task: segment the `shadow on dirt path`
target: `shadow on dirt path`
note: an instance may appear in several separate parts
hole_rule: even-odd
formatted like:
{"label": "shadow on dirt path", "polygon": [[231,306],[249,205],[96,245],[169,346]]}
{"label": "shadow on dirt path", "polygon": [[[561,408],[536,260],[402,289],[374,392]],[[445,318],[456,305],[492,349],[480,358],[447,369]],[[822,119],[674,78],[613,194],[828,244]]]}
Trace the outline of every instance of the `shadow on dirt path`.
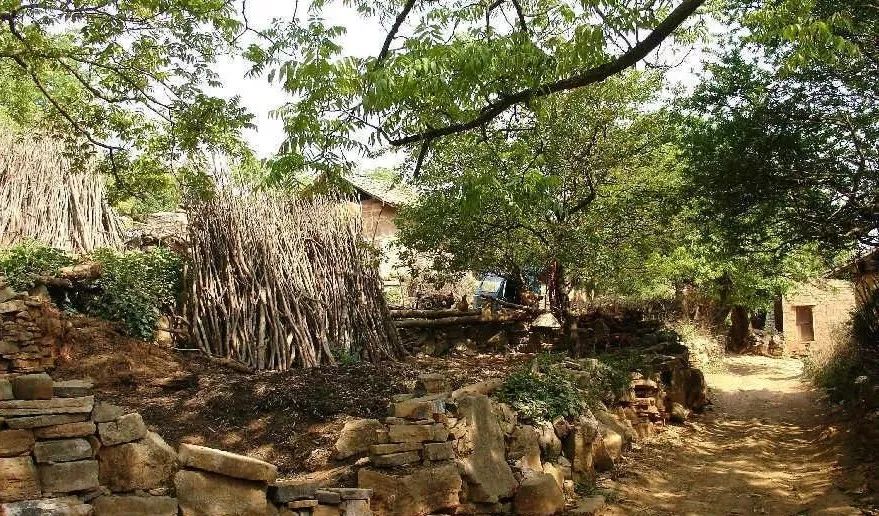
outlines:
{"label": "shadow on dirt path", "polygon": [[695,515],[859,515],[861,511],[851,506],[851,500],[835,486],[841,448],[823,424],[825,407],[817,398],[817,393],[802,379],[802,363],[795,359],[776,359],[752,356],[725,357],[722,372],[706,374],[715,407],[685,427],[674,427],[634,453],[616,484],[616,499],[600,514]]}

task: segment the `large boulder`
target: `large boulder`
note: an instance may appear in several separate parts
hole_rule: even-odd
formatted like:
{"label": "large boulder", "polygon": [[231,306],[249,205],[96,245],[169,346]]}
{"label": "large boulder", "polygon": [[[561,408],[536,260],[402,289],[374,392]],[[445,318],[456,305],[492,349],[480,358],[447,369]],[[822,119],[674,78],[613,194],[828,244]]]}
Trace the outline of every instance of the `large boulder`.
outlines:
{"label": "large boulder", "polygon": [[691,410],[700,411],[709,403],[707,389],[707,385],[703,373],[698,369],[687,367],[677,367],[672,370],[670,386],[668,390],[668,397],[670,402],[676,402]]}
{"label": "large boulder", "polygon": [[0,502],[16,501],[39,498],[41,494],[38,472],[34,463],[30,456],[9,458],[0,458]]}
{"label": "large boulder", "polygon": [[554,426],[549,422],[542,422],[535,427],[539,437],[539,446],[544,456],[552,460],[558,457],[562,451],[562,445],[561,441],[556,434]]}
{"label": "large boulder", "polygon": [[564,508],[565,502],[564,494],[553,475],[546,473],[534,473],[524,479],[517,492],[514,499],[514,507],[517,515],[528,516],[548,516],[558,513]]}
{"label": "large boulder", "polygon": [[388,516],[413,516],[430,514],[453,509],[459,505],[462,480],[457,468],[453,463],[419,469],[409,474],[397,474],[363,468],[358,471],[358,487],[372,490],[371,506],[376,513]]}
{"label": "large boulder", "polygon": [[492,410],[492,402],[487,396],[479,394],[464,396],[458,399],[458,416],[465,423],[466,433],[458,439],[459,451],[468,454],[460,462],[463,477],[467,483],[469,500],[473,502],[486,503],[496,503],[501,499],[509,497],[513,492],[517,484],[510,467],[506,460],[504,435]]}
{"label": "large boulder", "polygon": [[152,489],[171,485],[174,474],[177,468],[175,451],[157,434],[150,432],[139,441],[108,447],[102,447],[98,453],[100,482],[115,492]]}
{"label": "large boulder", "polygon": [[388,442],[388,437],[387,430],[383,424],[377,420],[373,419],[360,419],[346,422],[335,444],[335,457],[340,460],[357,455],[364,454],[369,451],[370,446]]}
{"label": "large boulder", "polygon": [[176,473],[174,481],[181,516],[265,516],[268,506],[266,495],[266,485],[262,483],[233,478],[205,471],[183,470]]}
{"label": "large boulder", "polygon": [[596,442],[600,436],[599,423],[590,412],[580,416],[573,429],[566,437],[564,441],[565,455],[571,460],[573,473],[575,481],[590,481],[594,475],[594,461]]}
{"label": "large boulder", "polygon": [[597,446],[594,447],[594,457],[593,461],[595,469],[599,471],[611,471],[622,454],[623,442],[623,437],[611,428],[604,425],[600,425],[599,430],[599,437],[596,441]]}

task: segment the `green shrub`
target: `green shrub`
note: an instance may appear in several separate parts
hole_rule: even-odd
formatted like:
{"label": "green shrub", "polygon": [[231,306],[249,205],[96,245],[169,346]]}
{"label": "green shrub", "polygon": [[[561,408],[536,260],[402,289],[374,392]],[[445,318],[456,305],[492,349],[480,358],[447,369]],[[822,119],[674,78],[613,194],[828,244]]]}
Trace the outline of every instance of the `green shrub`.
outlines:
{"label": "green shrub", "polygon": [[509,404],[518,412],[520,416],[533,421],[551,421],[558,417],[575,416],[582,411],[584,404],[583,397],[570,376],[560,365],[558,357],[551,355],[540,355],[529,365],[516,370],[508,377],[498,393],[499,399]]}
{"label": "green shrub", "polygon": [[61,267],[73,264],[73,259],[62,251],[35,241],[28,241],[7,249],[0,251],[0,275],[5,276],[12,289],[19,291],[29,290],[34,287],[35,279],[40,276],[54,276]]}
{"label": "green shrub", "polygon": [[854,380],[865,373],[865,364],[862,350],[849,331],[836,331],[831,336],[831,345],[819,353],[814,353],[804,359],[804,373],[817,386],[824,390],[832,401],[837,402],[851,401],[857,397],[858,390]]}
{"label": "green shrub", "polygon": [[180,288],[182,276],[182,266],[180,258],[173,252],[165,248],[156,248],[149,251],[133,251],[121,252],[108,249],[100,249],[91,254],[91,259],[102,264],[102,276],[94,283],[99,289],[98,294],[88,300],[85,308],[87,313],[122,323],[129,335],[146,340],[152,338],[161,310],[170,309],[175,303]]}

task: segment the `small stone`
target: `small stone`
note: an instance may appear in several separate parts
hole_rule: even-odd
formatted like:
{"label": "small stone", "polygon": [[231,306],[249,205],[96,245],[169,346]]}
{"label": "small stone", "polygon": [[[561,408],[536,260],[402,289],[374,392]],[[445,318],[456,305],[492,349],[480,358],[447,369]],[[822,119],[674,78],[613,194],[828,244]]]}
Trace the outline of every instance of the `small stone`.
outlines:
{"label": "small stone", "polygon": [[91,413],[95,399],[91,396],[77,398],[66,398],[0,401],[0,416],[8,417],[21,416],[33,416],[63,414],[72,414]]}
{"label": "small stone", "polygon": [[147,433],[147,429],[140,414],[136,413],[131,413],[120,417],[114,421],[102,423],[97,425],[101,443],[105,446],[111,446],[134,441],[143,438]]}
{"label": "small stone", "polygon": [[91,419],[97,423],[101,423],[114,421],[125,414],[126,412],[123,408],[106,402],[99,401],[94,406]]}
{"label": "small stone", "polygon": [[35,444],[33,452],[36,462],[43,463],[69,462],[79,460],[93,458],[94,452],[89,442],[84,439],[63,439],[65,440],[41,441]]}
{"label": "small stone", "polygon": [[47,493],[65,493],[90,489],[99,486],[98,477],[98,462],[94,460],[75,461],[53,464],[45,464],[38,467],[40,480],[43,491]]}
{"label": "small stone", "polygon": [[435,443],[425,443],[423,454],[425,460],[433,461],[450,460],[456,458],[452,444],[452,442]]}
{"label": "small stone", "polygon": [[34,436],[39,439],[51,439],[62,438],[81,437],[94,435],[96,431],[96,424],[90,421],[68,423],[38,428],[34,429]]}
{"label": "small stone", "polygon": [[58,415],[49,415],[22,417],[7,419],[6,424],[11,428],[19,429],[22,428],[37,428],[63,424],[88,421],[88,414],[60,414]]}
{"label": "small stone", "polygon": [[0,502],[8,502],[39,498],[41,494],[38,472],[30,456],[9,458],[0,458]]}
{"label": "small stone", "polygon": [[20,429],[14,430],[4,430],[0,431],[0,457],[13,457],[28,453],[32,450],[35,442],[34,435],[30,430]]}
{"label": "small stone", "polygon": [[21,400],[47,400],[51,399],[53,395],[52,380],[48,374],[43,373],[39,374],[28,374],[18,376],[12,379],[12,387],[15,398]]}
{"label": "small stone", "polygon": [[277,476],[277,467],[270,463],[249,457],[211,448],[184,443],[180,445],[178,455],[181,464],[193,468],[221,474],[235,478],[265,482],[273,482]]}
{"label": "small stone", "polygon": [[342,499],[339,493],[334,491],[326,490],[316,490],[315,495],[317,501],[321,504],[334,505],[338,505]]}
{"label": "small stone", "polygon": [[78,380],[58,381],[53,383],[53,397],[80,397],[89,395],[93,388],[93,383],[91,380],[82,379]]}
{"label": "small stone", "polygon": [[372,457],[373,464],[378,467],[391,467],[400,466],[421,461],[421,455],[417,450],[408,452],[394,453]]}
{"label": "small stone", "polygon": [[178,512],[178,505],[176,499],[165,496],[128,496],[112,495],[99,497],[93,503],[95,516],[176,516]]}
{"label": "small stone", "polygon": [[369,451],[371,455],[387,455],[387,454],[421,450],[424,446],[423,443],[417,442],[412,442],[408,443],[395,443],[381,444],[370,446]]}

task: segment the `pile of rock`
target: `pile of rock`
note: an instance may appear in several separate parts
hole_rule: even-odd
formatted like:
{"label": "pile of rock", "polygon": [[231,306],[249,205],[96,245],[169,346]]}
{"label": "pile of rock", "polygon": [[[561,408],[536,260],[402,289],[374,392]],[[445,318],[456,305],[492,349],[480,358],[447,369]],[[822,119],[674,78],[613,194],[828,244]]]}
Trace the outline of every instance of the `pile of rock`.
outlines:
{"label": "pile of rock", "polygon": [[372,516],[370,505],[371,490],[356,488],[322,488],[310,483],[306,484],[295,482],[279,482],[269,488],[269,498],[281,508],[280,516]]}
{"label": "pile of rock", "polygon": [[83,380],[55,382],[47,373],[8,375],[0,379],[0,514],[11,516],[50,514],[66,516],[219,516],[233,514],[251,516],[370,516],[369,491],[362,489],[332,489],[314,490],[307,496],[294,496],[276,483],[277,467],[264,461],[192,444],[182,444],[177,453],[157,434],[148,430],[141,416],[106,403],[96,402],[91,394],[91,383]]}
{"label": "pile of rock", "polygon": [[53,367],[57,356],[63,328],[61,313],[50,304],[39,297],[32,297],[24,293],[17,293],[2,284],[3,280],[0,276],[0,374],[9,373],[23,373],[47,371]]}

